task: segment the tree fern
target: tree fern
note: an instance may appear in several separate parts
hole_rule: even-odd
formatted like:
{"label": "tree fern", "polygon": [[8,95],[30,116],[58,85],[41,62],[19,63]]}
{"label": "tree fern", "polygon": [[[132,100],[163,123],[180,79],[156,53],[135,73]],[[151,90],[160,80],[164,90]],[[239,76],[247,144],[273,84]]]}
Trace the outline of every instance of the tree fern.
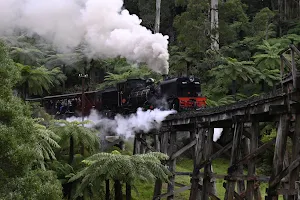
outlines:
{"label": "tree fern", "polygon": [[160,179],[163,181],[168,181],[168,176],[171,175],[167,168],[163,165],[161,163],[162,160],[167,160],[169,156],[158,152],[154,152],[156,153],[151,153],[131,156],[127,155],[123,155],[116,153],[99,153],[92,156],[83,161],[87,166],[81,171],[72,177],[69,181],[72,182],[77,180],[81,180],[81,186],[78,190],[76,196],[78,196],[88,185],[100,180],[103,182],[106,180],[117,180],[131,184],[133,184],[135,180],[152,181],[156,179]]}
{"label": "tree fern", "polygon": [[258,50],[262,52],[260,52],[253,56],[255,64],[260,68],[263,69],[279,69],[280,63],[280,57],[279,53],[284,49],[279,42],[272,45],[268,42],[269,41],[264,40],[262,45],[257,45]]}
{"label": "tree fern", "polygon": [[42,66],[40,67],[34,67],[17,63],[14,64],[19,68],[21,75],[21,79],[18,84],[20,89],[22,90],[24,96],[27,94],[41,95],[45,92],[43,91],[48,91],[49,93],[50,88],[51,88],[60,84],[66,78],[58,68],[53,69],[49,70]]}
{"label": "tree fern", "polygon": [[97,136],[97,131],[93,129],[82,126],[82,124],[86,124],[90,123],[89,121],[85,121],[82,123],[83,122],[74,121],[70,122],[65,120],[55,120],[51,122],[50,129],[51,130],[61,137],[60,146],[61,144],[62,149],[67,149],[69,150],[69,154],[68,154],[70,162],[73,160],[75,154],[80,148],[84,147],[84,152],[80,152],[81,154],[86,153],[88,154],[86,155],[91,155],[96,152],[99,147],[99,139]]}
{"label": "tree fern", "polygon": [[42,169],[45,169],[45,165],[44,164],[45,160],[56,160],[55,154],[53,149],[57,149],[61,147],[60,146],[58,143],[58,142],[60,139],[61,138],[52,131],[48,129],[44,126],[39,124],[34,124],[34,127],[37,134],[37,138],[38,140],[37,144],[36,151],[38,155],[38,161]]}

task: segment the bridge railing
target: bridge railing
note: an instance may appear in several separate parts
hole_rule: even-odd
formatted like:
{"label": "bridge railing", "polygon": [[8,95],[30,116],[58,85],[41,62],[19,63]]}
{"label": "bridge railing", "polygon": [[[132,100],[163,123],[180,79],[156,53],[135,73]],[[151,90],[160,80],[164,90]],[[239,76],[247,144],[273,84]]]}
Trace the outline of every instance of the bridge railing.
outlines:
{"label": "bridge railing", "polygon": [[[286,82],[290,81],[292,78],[293,88],[297,89],[300,88],[300,83],[297,79],[298,70],[296,65],[296,55],[300,57],[300,52],[298,48],[293,44],[290,44],[289,47],[288,47],[281,52],[280,51],[281,65],[280,69],[281,75],[281,83],[282,85]],[[290,58],[287,58],[287,55],[290,55]]]}

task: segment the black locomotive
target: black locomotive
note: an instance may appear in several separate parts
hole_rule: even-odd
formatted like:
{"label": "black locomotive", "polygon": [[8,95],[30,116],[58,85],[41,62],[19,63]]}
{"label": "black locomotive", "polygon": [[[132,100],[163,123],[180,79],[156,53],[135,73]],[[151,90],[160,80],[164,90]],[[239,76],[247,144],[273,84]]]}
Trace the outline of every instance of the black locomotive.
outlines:
{"label": "black locomotive", "polygon": [[[91,109],[93,108],[106,114],[117,114],[115,113],[126,114],[136,112],[137,108],[150,109],[158,108],[161,109],[174,109],[178,111],[187,110],[194,110],[204,108],[206,105],[206,98],[202,96],[201,92],[200,79],[192,76],[190,77],[183,77],[167,79],[159,83],[155,84],[155,82],[152,78],[146,79],[130,79],[117,83],[116,87],[110,88],[103,90],[85,92],[84,98],[84,115],[89,115]],[[49,113],[59,115],[64,114],[68,114],[70,115],[78,113],[79,116],[82,111],[82,100],[81,102],[82,94],[80,93],[76,93],[72,94],[69,94],[53,96],[49,96],[37,99],[32,99],[29,101],[40,101]]]}

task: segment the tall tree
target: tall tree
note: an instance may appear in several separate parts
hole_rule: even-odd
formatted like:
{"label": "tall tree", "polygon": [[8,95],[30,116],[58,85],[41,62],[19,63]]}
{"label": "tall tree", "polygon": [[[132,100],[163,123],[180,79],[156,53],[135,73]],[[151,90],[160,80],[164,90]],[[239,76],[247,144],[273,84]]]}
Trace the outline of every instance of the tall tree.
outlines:
{"label": "tall tree", "polygon": [[214,50],[219,50],[219,32],[218,27],[219,27],[218,4],[218,0],[211,0],[211,40],[212,38],[211,48]]}
{"label": "tall tree", "polygon": [[156,0],[156,10],[155,25],[155,31],[153,32],[158,33],[159,33],[160,29],[159,31],[160,27],[160,16],[161,4],[161,0]]}

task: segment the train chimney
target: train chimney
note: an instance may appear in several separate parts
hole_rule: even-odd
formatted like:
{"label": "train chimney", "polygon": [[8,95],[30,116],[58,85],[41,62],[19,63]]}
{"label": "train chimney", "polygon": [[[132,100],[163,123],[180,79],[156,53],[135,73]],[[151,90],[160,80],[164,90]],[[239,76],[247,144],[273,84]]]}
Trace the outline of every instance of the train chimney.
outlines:
{"label": "train chimney", "polygon": [[162,76],[164,81],[165,80],[169,77],[168,76],[167,74],[163,74]]}

